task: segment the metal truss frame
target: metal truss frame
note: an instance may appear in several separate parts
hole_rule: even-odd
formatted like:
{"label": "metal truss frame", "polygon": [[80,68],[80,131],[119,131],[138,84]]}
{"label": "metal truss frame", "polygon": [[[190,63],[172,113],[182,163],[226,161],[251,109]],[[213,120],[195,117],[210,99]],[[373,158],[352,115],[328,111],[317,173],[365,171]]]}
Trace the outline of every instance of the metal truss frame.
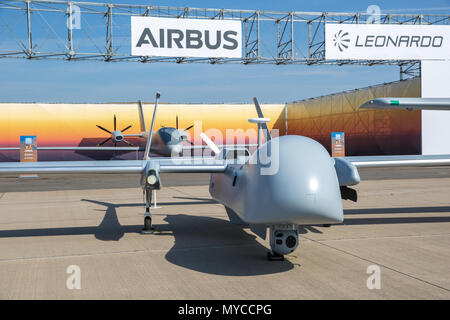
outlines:
{"label": "metal truss frame", "polygon": [[[289,64],[301,64],[310,65],[323,64],[344,65],[348,64],[369,65],[399,65],[401,79],[420,75],[420,62],[400,60],[325,60],[324,30],[327,23],[365,23],[374,17],[366,13],[289,12],[195,8],[86,2],[74,1],[44,0],[0,0],[0,58],[23,58],[33,60],[45,59],[84,60],[98,60],[110,62],[135,61],[144,63],[161,62],[196,63]],[[129,43],[130,16],[147,16],[180,18],[240,20],[243,26],[243,57],[239,59],[156,57],[144,56],[140,57],[130,56]],[[379,13],[379,22],[385,24],[450,24],[450,15],[397,14]],[[76,13],[80,16],[83,23],[81,30],[74,29],[72,24]]]}

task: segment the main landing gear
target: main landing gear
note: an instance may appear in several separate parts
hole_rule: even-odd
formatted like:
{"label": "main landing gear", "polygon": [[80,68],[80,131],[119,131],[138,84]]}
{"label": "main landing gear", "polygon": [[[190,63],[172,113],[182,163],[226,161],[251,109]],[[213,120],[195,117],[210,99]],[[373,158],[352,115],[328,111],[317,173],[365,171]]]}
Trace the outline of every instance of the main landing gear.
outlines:
{"label": "main landing gear", "polygon": [[146,204],[144,218],[144,226],[141,232],[143,234],[151,234],[154,232],[154,228],[152,226],[152,219],[150,210],[152,197],[152,190],[145,189],[144,191],[145,195],[145,200]]}
{"label": "main landing gear", "polygon": [[284,255],[293,252],[297,247],[299,242],[298,239],[298,233],[296,225],[278,225],[274,226],[270,226],[270,244],[271,250],[267,253],[267,257],[269,261],[284,261]]}

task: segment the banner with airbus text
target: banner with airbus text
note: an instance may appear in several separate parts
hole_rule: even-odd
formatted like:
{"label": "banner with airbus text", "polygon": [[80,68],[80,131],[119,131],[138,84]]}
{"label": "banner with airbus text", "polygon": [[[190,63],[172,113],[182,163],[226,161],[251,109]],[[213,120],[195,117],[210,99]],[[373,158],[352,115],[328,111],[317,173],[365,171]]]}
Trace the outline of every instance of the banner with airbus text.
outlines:
{"label": "banner with airbus text", "polygon": [[226,20],[211,20],[175,18],[143,17],[132,16],[131,19],[131,55],[136,56],[182,57],[225,58],[242,58],[242,29],[240,21]]}
{"label": "banner with airbus text", "polygon": [[450,26],[446,25],[404,25],[382,24],[337,24],[327,23],[325,27],[325,59],[338,59],[391,60],[413,60],[450,59]]}

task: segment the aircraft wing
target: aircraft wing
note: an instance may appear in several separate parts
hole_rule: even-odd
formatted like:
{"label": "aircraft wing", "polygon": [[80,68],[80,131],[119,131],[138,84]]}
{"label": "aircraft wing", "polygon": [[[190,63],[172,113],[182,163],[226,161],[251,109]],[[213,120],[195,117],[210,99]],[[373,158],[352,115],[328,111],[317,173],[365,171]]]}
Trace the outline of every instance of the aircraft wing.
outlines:
{"label": "aircraft wing", "polygon": [[[450,165],[450,155],[403,155],[399,156],[373,156],[351,157],[344,157],[344,159],[350,162],[357,167],[385,167],[408,166],[446,166]],[[383,109],[406,110],[450,110],[450,98],[411,98],[389,97],[377,98],[367,101],[359,108],[372,109]]]}
{"label": "aircraft wing", "polygon": [[346,160],[351,163],[355,166],[359,168],[368,167],[387,167],[420,166],[450,166],[450,154],[446,155],[411,155],[389,156],[372,156],[350,157],[342,157]]}
{"label": "aircraft wing", "polygon": [[225,172],[227,167],[227,163],[225,160],[208,157],[200,158],[202,157],[194,158],[187,157],[173,158],[169,158],[151,158],[152,164],[156,164],[159,168],[159,172],[164,173],[218,173]]}
{"label": "aircraft wing", "polygon": [[[259,145],[257,144],[232,144],[228,145],[215,145],[220,149],[227,148],[231,149],[236,148],[245,148],[256,147]],[[183,149],[189,150],[194,149],[205,149],[210,147],[207,145],[194,145],[192,146],[183,146]]]}
{"label": "aircraft wing", "polygon": [[336,172],[340,186],[344,187],[356,185],[360,183],[360,176],[357,168],[371,168],[394,167],[422,167],[445,166],[450,166],[450,155],[401,155],[399,156],[368,156],[346,157],[337,157],[333,158]]}
{"label": "aircraft wing", "polygon": [[361,105],[360,108],[383,109],[416,110],[414,109],[423,110],[450,110],[450,98],[407,98],[389,97],[384,98],[376,98],[368,101]]}
{"label": "aircraft wing", "polygon": [[177,159],[163,158],[152,158],[149,160],[118,160],[96,161],[79,161],[19,162],[8,162],[0,163],[0,174],[24,174],[28,173],[43,174],[49,173],[74,174],[84,173],[101,174],[133,173],[138,174],[143,173],[148,166],[156,168],[162,173],[170,172],[179,173],[213,173],[224,172],[227,166],[226,162],[222,160],[217,160],[209,158],[205,159],[195,159],[181,158]]}

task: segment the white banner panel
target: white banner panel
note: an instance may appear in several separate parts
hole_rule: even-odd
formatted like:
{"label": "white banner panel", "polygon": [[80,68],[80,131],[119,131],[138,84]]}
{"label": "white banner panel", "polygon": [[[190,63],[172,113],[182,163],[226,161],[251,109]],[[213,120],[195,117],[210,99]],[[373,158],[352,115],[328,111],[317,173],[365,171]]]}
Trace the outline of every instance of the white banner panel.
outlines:
{"label": "white banner panel", "polygon": [[153,56],[176,57],[194,57],[217,58],[242,58],[242,30],[240,21],[222,20],[210,20],[175,18],[141,17],[132,16],[131,19],[131,54],[134,56]]}
{"label": "white banner panel", "polygon": [[325,26],[325,58],[328,59],[403,60],[442,59],[450,59],[450,26],[446,25],[411,25],[365,24],[335,24],[327,23]]}
{"label": "white banner panel", "polygon": [[[444,110],[422,110],[422,154],[426,155],[439,154],[450,154],[450,111]],[[449,86],[450,80],[450,61],[421,61],[421,96],[424,98],[450,98]]]}

